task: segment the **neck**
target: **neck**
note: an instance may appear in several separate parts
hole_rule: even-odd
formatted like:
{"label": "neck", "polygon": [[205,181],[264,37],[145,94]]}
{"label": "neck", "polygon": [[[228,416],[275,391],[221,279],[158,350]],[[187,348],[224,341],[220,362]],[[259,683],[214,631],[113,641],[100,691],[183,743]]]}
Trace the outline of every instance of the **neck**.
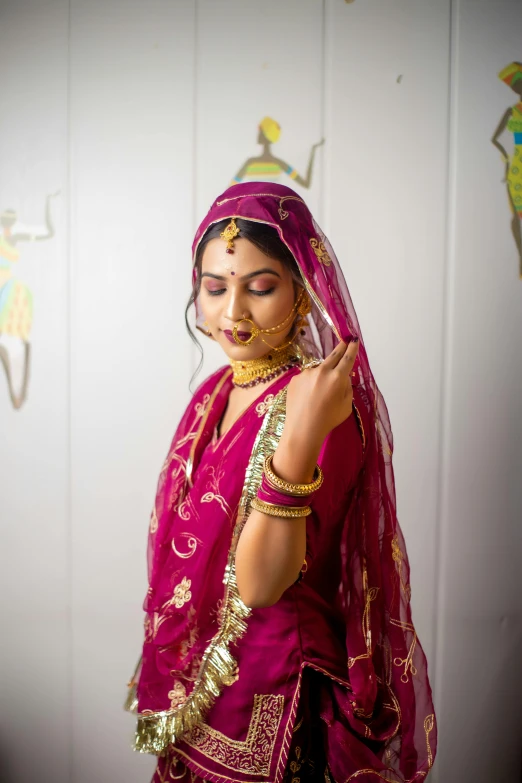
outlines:
{"label": "neck", "polygon": [[273,380],[287,370],[300,363],[299,351],[294,343],[290,342],[270,350],[263,356],[248,360],[230,360],[233,372],[233,382],[235,386],[243,388],[250,387],[263,383],[267,383]]}

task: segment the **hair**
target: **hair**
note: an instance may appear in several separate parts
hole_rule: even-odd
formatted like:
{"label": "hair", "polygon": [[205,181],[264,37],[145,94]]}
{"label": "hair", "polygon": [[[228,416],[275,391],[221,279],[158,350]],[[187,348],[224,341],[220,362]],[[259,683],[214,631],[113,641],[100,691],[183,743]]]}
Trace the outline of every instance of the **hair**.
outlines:
{"label": "hair", "polygon": [[[240,232],[240,237],[249,241],[267,256],[279,260],[291,274],[296,288],[304,285],[298,266],[292,253],[280,238],[277,229],[265,224],[236,217],[236,224]],[[230,218],[226,218],[210,226],[205,233],[200,242],[196,253],[194,265],[196,272],[196,279],[188,302],[185,311],[185,322],[188,333],[200,352],[200,360],[191,380],[191,385],[201,368],[203,360],[203,349],[199,341],[191,328],[188,315],[191,308],[195,303],[200,292],[201,284],[202,260],[206,246],[212,240],[219,237],[221,233],[230,222]]]}

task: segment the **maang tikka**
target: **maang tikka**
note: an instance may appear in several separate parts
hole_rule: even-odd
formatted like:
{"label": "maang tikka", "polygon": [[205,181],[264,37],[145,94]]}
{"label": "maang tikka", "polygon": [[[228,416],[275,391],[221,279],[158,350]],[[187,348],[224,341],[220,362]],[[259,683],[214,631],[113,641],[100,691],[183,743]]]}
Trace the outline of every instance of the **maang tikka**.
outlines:
{"label": "maang tikka", "polygon": [[235,251],[233,250],[234,244],[234,239],[240,234],[240,230],[237,226],[234,218],[232,218],[230,222],[226,227],[223,232],[220,233],[220,237],[227,243],[226,253],[232,254]]}

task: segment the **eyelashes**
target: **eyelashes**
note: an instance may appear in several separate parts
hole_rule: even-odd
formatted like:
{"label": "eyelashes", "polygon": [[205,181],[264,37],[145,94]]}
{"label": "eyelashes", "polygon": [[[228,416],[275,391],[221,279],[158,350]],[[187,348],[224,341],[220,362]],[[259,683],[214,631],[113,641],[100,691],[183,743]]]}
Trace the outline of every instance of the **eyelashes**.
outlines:
{"label": "eyelashes", "polygon": [[[275,289],[274,287],[263,291],[259,291],[248,289],[248,293],[249,293],[255,296],[265,296],[269,295],[273,293]],[[225,293],[226,289],[218,289],[216,290],[206,289],[207,293],[211,296],[219,296]]]}

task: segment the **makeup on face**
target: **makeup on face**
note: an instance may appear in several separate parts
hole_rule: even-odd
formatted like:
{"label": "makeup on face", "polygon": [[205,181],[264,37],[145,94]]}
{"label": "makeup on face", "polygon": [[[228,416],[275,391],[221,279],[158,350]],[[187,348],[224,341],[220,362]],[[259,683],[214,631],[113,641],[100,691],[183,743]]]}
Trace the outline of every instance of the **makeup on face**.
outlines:
{"label": "makeup on face", "polygon": [[[237,279],[237,283],[244,282],[248,292],[254,295],[262,296],[272,292],[276,282],[275,277],[281,279],[279,274],[274,271],[266,269],[261,269],[243,276]],[[201,279],[205,279],[205,287],[206,291],[213,295],[224,290],[223,284],[227,284],[227,276],[218,275],[208,272],[204,272]],[[231,271],[229,276],[235,276],[235,272]]]}
{"label": "makeup on face", "polygon": [[[224,257],[222,240],[214,239],[208,244],[203,259],[201,277],[202,309],[216,339],[220,340],[226,353],[235,356],[242,355],[246,358],[260,355],[283,339],[273,335],[266,339],[251,340],[252,335],[248,321],[234,324],[233,319],[242,313],[261,326],[270,328],[283,320],[293,304],[294,294],[293,282],[280,262],[267,257],[261,250],[245,240],[238,243],[233,257]],[[238,326],[237,339],[247,344],[243,349],[234,339],[232,328]],[[226,338],[226,347],[222,337]]]}
{"label": "makeup on face", "polygon": [[[243,331],[238,330],[237,333],[238,337],[241,341],[246,342],[249,338],[251,333]],[[232,330],[225,329],[223,332],[227,338],[232,344],[236,344],[233,335]]]}

